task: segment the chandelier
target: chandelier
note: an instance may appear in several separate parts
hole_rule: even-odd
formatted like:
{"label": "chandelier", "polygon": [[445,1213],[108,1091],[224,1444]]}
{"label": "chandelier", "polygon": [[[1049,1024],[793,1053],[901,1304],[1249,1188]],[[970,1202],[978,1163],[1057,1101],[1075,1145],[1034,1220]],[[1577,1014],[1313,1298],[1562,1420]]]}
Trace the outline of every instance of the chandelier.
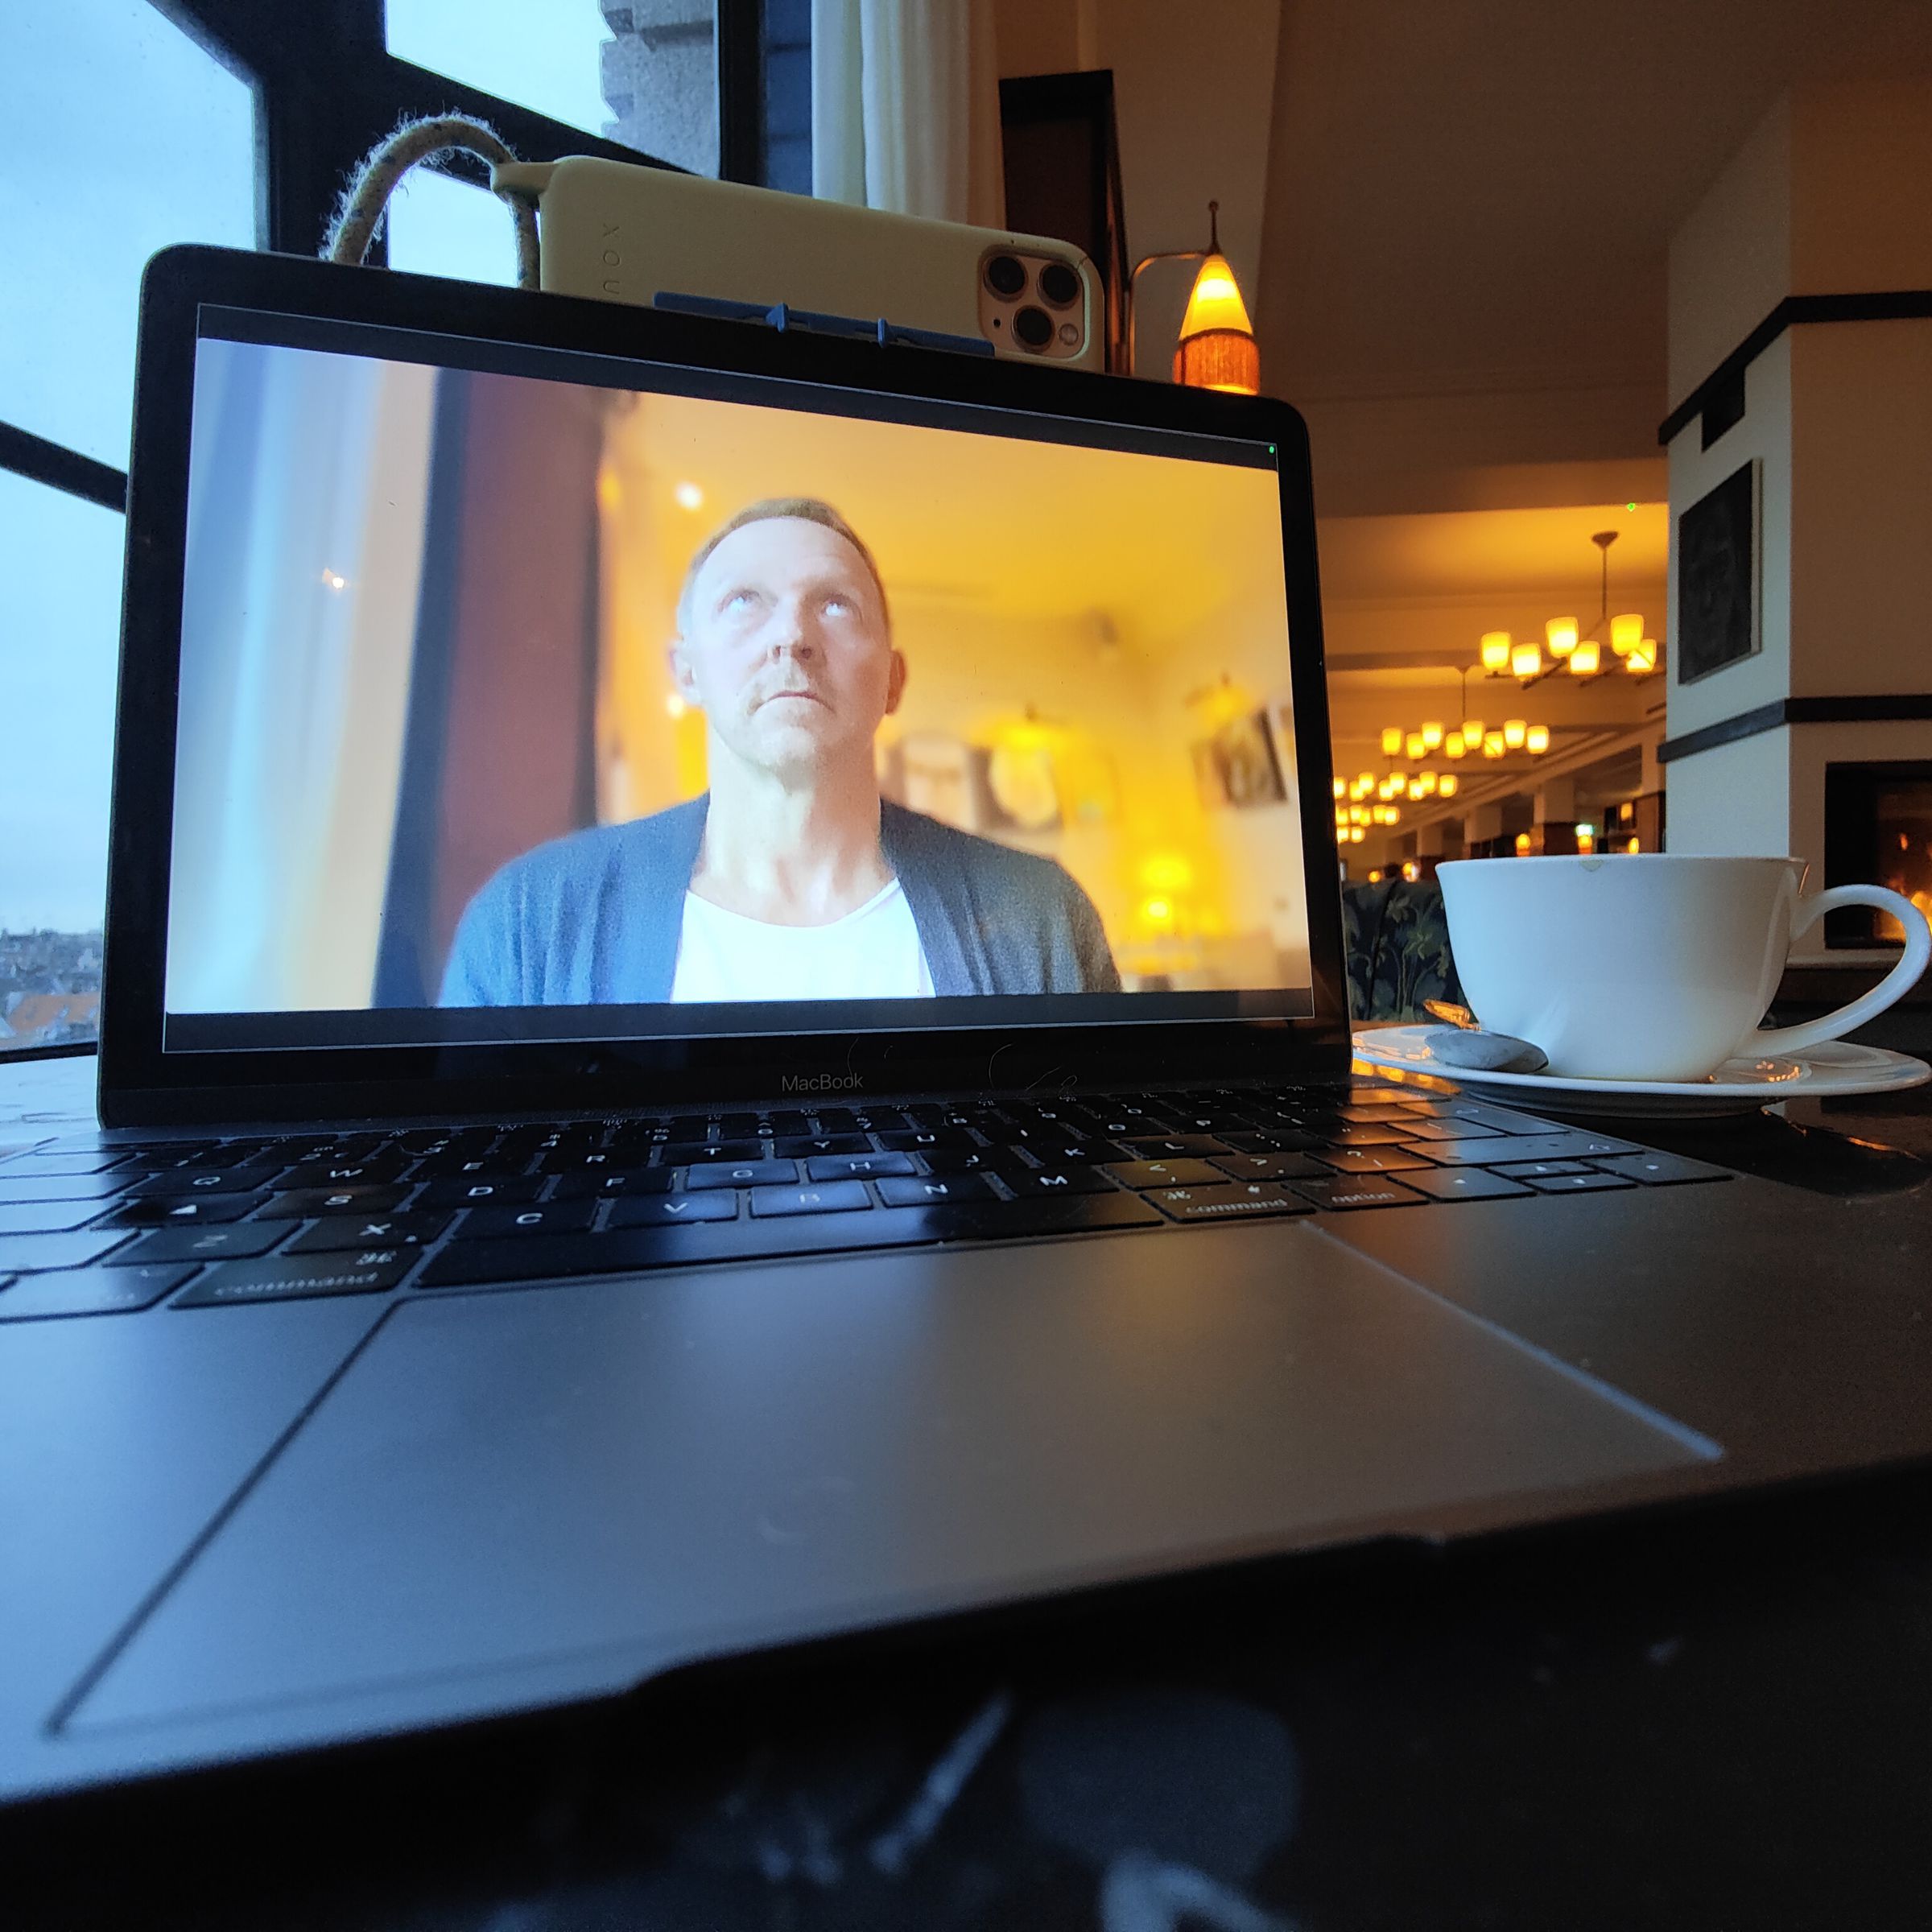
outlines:
{"label": "chandelier", "polygon": [[[1645,618],[1639,613],[1609,613],[1607,556],[1619,533],[1604,530],[1590,539],[1600,551],[1602,590],[1599,617],[1586,634],[1574,615],[1550,617],[1545,625],[1545,643],[1516,639],[1506,630],[1489,631],[1480,637],[1478,662],[1459,675],[1461,720],[1452,729],[1439,719],[1425,720],[1419,726],[1386,725],[1380,733],[1384,756],[1414,765],[1435,754],[1454,762],[1474,754],[1496,761],[1519,751],[1537,758],[1549,752],[1552,730],[1548,724],[1515,716],[1492,726],[1484,714],[1468,715],[1467,679],[1474,675],[1488,680],[1511,679],[1522,691],[1559,672],[1587,681],[1609,672],[1602,654],[1607,640],[1612,662],[1639,679],[1654,675],[1662,667],[1662,653],[1657,638],[1645,635]],[[1337,799],[1353,792],[1338,780]]]}

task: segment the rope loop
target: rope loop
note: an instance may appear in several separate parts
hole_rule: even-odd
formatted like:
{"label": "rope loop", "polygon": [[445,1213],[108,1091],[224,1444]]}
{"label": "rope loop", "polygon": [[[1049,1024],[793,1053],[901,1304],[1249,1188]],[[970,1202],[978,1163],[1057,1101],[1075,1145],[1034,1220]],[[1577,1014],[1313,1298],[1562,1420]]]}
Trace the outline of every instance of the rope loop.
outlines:
{"label": "rope loop", "polygon": [[[325,260],[353,265],[363,262],[395,187],[411,168],[438,155],[456,151],[469,152],[493,165],[516,161],[515,151],[486,122],[457,114],[406,118],[363,159],[340,199],[320,251]],[[539,285],[539,252],[535,202],[526,194],[495,190],[510,208],[514,225],[519,287],[535,290]]]}

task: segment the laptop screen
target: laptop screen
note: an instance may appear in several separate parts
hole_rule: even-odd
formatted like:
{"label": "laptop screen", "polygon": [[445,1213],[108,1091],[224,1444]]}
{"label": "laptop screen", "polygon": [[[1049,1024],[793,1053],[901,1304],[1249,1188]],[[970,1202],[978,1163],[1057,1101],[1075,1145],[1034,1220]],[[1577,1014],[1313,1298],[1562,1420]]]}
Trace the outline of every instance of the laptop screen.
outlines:
{"label": "laptop screen", "polygon": [[672,365],[204,308],[195,369],[165,976],[164,1045],[173,1051],[719,1036],[1305,1015],[1313,1010],[1278,469],[1272,445]]}

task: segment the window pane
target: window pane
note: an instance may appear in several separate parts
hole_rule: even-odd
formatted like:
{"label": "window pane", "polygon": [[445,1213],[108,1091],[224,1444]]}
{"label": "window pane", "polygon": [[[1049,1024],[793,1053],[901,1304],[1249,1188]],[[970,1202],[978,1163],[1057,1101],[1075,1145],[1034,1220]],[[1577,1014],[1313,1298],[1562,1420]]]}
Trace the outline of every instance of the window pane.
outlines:
{"label": "window pane", "polygon": [[93,1025],[91,995],[99,986],[99,939],[105,894],[109,780],[123,530],[120,514],[0,471],[0,526],[8,532],[10,566],[0,574],[0,1053],[54,1038],[88,1037]]}
{"label": "window pane", "polygon": [[389,263],[393,269],[481,283],[513,286],[516,279],[516,243],[510,212],[506,204],[487,191],[419,166],[410,172],[393,195],[387,208]]}
{"label": "window pane", "polygon": [[9,9],[0,63],[0,122],[14,161],[7,169],[5,272],[0,272],[0,418],[122,468],[127,460],[139,272],[150,254],[170,242],[192,241],[254,246],[253,93],[142,0],[61,0],[61,4]]}

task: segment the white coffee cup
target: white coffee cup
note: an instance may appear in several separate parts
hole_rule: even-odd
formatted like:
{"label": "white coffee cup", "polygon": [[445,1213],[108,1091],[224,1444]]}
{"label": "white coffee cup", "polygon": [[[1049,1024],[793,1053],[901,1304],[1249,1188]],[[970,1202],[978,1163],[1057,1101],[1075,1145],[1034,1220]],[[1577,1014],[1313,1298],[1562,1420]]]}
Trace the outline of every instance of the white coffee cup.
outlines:
{"label": "white coffee cup", "polygon": [[[1568,1078],[1671,1081],[1699,1080],[1729,1059],[1790,1054],[1844,1035],[1893,1004],[1917,981],[1932,958],[1932,931],[1924,914],[1897,893],[1872,885],[1848,885],[1804,896],[1804,862],[1790,858],[1618,855],[1463,860],[1439,867],[1453,956],[1467,1001],[1484,1028],[1532,1042],[1548,1056],[1550,1073]],[[1853,905],[1880,907],[1900,921],[1906,936],[1902,959],[1869,993],[1818,1019],[1790,1027],[1757,1030],[1779,983],[1790,944],[1831,908]]]}

